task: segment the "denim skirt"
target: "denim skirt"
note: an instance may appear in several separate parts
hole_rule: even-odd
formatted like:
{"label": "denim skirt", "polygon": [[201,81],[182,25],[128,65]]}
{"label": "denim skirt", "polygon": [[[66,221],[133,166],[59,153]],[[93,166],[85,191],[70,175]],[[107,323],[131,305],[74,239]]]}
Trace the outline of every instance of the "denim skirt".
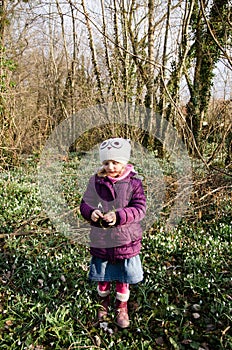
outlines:
{"label": "denim skirt", "polygon": [[92,281],[118,281],[124,283],[135,284],[143,280],[143,271],[141,262],[139,254],[137,256],[127,259],[118,260],[113,263],[103,259],[99,258],[93,256],[90,263],[89,279]]}

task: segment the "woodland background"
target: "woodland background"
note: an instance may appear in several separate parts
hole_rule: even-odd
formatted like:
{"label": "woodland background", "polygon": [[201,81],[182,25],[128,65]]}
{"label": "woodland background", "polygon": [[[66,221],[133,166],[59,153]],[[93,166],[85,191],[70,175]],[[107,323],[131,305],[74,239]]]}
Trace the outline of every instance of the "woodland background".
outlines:
{"label": "woodland background", "polygon": [[[231,324],[231,231],[232,107],[231,97],[232,77],[231,39],[232,34],[231,1],[217,0],[152,0],[40,1],[0,0],[0,268],[0,349],[97,349],[184,349],[212,350],[232,349]],[[144,235],[141,255],[145,276],[142,285],[132,287],[129,308],[132,327],[121,332],[114,323],[113,307],[107,323],[102,328],[96,321],[98,305],[95,286],[87,282],[89,255],[88,248],[58,232],[45,212],[40,196],[37,173],[39,161],[47,139],[60,123],[75,114],[81,118],[81,111],[94,106],[108,103],[127,103],[147,108],[139,134],[124,125],[114,128],[115,135],[130,137],[147,149],[161,167],[165,185],[164,204],[158,219]],[[148,131],[155,114],[169,122],[182,138],[191,160],[193,187],[185,216],[174,230],[165,231],[165,224],[173,205],[178,199],[178,182],[168,155]],[[81,195],[77,189],[78,176],[89,176],[88,166],[83,167],[81,175],[76,172],[84,155],[104,138],[110,136],[111,124],[103,128],[93,128],[84,134],[70,148],[68,156],[62,159],[63,192],[70,208],[80,221],[79,206]]]}
{"label": "woodland background", "polygon": [[[0,155],[2,163],[10,163],[15,161],[23,154],[39,153],[46,139],[56,125],[69,116],[84,108],[98,103],[117,102],[124,102],[142,105],[166,118],[181,132],[191,154],[203,158],[208,166],[218,155],[226,166],[230,161],[231,139],[231,9],[230,1],[139,1],[50,1],[12,1],[2,0],[0,7],[0,50],[1,63],[0,130],[1,134]],[[144,125],[149,125],[149,114],[144,121]]]}

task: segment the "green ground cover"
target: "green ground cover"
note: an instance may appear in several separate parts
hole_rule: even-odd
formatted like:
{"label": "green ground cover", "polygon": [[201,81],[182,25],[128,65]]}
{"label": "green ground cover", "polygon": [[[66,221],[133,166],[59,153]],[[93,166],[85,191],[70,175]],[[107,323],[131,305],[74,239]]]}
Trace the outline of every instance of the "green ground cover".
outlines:
{"label": "green ground cover", "polygon": [[[96,321],[98,305],[95,285],[87,282],[89,258],[88,246],[82,245],[55,231],[42,209],[34,170],[30,166],[0,172],[0,224],[1,228],[0,251],[0,349],[48,349],[151,349],[194,349],[203,350],[232,349],[231,322],[232,301],[231,260],[231,200],[223,201],[222,215],[217,214],[217,219],[213,219],[213,214],[198,220],[184,219],[174,231],[166,233],[161,219],[144,235],[143,246],[141,254],[145,275],[143,283],[131,287],[131,296],[129,306],[131,328],[122,331],[114,324],[114,298],[108,320],[101,327]],[[69,202],[75,207],[78,203],[80,196],[75,195],[75,180],[70,179],[65,184]]]}

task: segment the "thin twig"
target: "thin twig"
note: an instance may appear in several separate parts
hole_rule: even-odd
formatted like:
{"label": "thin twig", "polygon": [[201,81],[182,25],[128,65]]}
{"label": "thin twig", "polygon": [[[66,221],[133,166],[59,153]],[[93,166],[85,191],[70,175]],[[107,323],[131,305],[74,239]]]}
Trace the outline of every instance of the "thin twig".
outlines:
{"label": "thin twig", "polygon": [[230,186],[223,186],[216,188],[213,190],[209,192],[200,198],[199,201],[202,201],[209,196],[210,196],[214,193],[224,189],[227,189],[232,188],[232,185],[228,185]]}

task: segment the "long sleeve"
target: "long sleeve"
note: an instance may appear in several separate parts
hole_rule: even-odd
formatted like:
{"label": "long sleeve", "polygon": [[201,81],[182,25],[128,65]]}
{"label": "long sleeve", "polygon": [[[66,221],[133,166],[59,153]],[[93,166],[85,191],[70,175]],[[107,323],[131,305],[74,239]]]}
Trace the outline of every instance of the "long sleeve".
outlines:
{"label": "long sleeve", "polygon": [[146,212],[146,199],[141,181],[138,179],[134,178],[133,180],[132,178],[132,187],[133,189],[132,196],[127,206],[123,208],[116,210],[117,221],[117,225],[121,225],[128,224],[141,221],[145,216]]}
{"label": "long sleeve", "polygon": [[84,194],[80,204],[80,211],[83,218],[89,221],[91,221],[91,215],[94,209],[95,210],[97,207],[97,196],[94,183],[95,183],[94,178],[95,177],[91,177]]}

